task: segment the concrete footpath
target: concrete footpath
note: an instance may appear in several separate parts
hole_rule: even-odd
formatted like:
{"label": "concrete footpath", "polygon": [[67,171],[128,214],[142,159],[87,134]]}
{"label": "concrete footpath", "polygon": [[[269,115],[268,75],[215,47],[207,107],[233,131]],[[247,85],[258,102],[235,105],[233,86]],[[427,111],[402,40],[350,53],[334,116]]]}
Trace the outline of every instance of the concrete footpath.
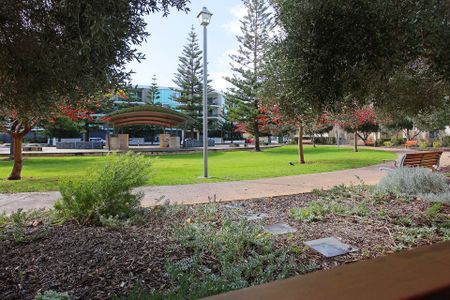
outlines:
{"label": "concrete footpath", "polygon": [[[235,181],[231,182],[208,183],[168,186],[148,186],[136,189],[144,193],[144,197],[142,201],[143,206],[148,207],[163,203],[165,201],[170,201],[170,203],[181,203],[186,204],[205,203],[209,201],[224,201],[241,200],[253,198],[278,196],[309,192],[314,189],[329,188],[335,185],[342,184],[359,183],[361,180],[368,184],[376,184],[387,172],[378,170],[381,165],[367,167],[333,172],[331,172],[252,180]],[[52,192],[37,192],[6,194],[0,194],[0,212],[10,213],[15,211],[20,208],[25,210],[43,208],[50,208],[60,196],[59,192],[54,191]]]}
{"label": "concrete footpath", "polygon": [[[332,172],[300,175],[252,180],[235,181],[231,182],[208,183],[168,186],[149,186],[136,189],[145,193],[141,205],[148,207],[164,203],[165,200],[171,203],[188,204],[205,203],[212,201],[227,201],[240,200],[263,197],[270,197],[310,192],[314,189],[327,188],[341,184],[356,184],[362,182],[372,185],[378,183],[381,178],[386,175],[386,171],[381,171],[380,167],[393,166],[392,161],[384,164],[355,169],[351,169]],[[0,212],[11,213],[20,208],[25,210],[41,208],[50,208],[60,196],[59,192],[32,192],[28,193],[0,194]],[[441,166],[450,166],[450,154],[446,151],[441,160]]]}

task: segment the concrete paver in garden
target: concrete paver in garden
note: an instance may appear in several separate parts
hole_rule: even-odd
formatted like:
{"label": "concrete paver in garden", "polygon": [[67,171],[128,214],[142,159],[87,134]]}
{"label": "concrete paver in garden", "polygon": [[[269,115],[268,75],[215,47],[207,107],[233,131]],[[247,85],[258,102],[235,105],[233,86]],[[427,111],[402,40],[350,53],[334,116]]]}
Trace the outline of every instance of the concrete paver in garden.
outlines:
{"label": "concrete paver in garden", "polygon": [[290,233],[293,233],[297,231],[297,229],[290,226],[290,225],[282,223],[280,223],[276,224],[268,225],[264,226],[264,230],[269,233],[274,235],[278,235]]}

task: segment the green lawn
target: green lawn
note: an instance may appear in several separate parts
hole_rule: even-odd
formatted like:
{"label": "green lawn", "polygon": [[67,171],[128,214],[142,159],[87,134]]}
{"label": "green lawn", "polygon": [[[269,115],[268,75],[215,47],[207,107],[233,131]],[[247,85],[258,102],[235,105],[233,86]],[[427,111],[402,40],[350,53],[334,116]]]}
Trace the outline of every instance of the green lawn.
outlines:
{"label": "green lawn", "polygon": [[[214,152],[209,154],[209,174],[214,177],[206,181],[210,182],[227,181],[273,177],[324,172],[360,167],[379,163],[386,159],[395,159],[396,155],[389,152],[364,149],[357,153],[353,153],[351,148],[341,148],[324,146],[316,148],[305,146],[305,158],[308,164],[290,166],[289,161],[296,162],[297,156],[296,146],[286,146],[284,147],[268,149],[259,153],[246,151],[232,152]],[[94,168],[104,161],[105,157],[40,157],[28,158],[24,161],[23,180],[19,181],[9,181],[5,180],[11,169],[12,163],[8,161],[0,161],[0,192],[50,191],[58,189],[58,179],[65,177],[72,177],[89,176],[89,169]],[[149,185],[173,185],[206,182],[198,176],[202,176],[202,154],[196,154],[170,155],[157,157],[149,157],[153,163],[152,177],[148,182]]]}

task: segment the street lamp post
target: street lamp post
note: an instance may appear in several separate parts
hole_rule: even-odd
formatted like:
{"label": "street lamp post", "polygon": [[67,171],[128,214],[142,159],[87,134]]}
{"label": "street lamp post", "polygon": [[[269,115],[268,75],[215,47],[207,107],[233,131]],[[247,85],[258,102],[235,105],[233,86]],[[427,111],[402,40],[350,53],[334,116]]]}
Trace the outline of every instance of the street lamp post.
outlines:
{"label": "street lamp post", "polygon": [[208,83],[207,76],[207,27],[210,21],[212,15],[205,6],[202,10],[197,17],[199,19],[200,23],[203,27],[203,166],[204,164],[203,173],[203,177],[208,179],[208,106],[207,83]]}

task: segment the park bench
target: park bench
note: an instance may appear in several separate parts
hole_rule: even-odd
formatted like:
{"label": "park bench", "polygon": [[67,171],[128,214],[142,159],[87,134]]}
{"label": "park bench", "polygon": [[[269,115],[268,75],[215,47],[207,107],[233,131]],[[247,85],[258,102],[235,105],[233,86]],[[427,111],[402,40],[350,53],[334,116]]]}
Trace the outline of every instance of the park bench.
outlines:
{"label": "park bench", "polygon": [[[443,152],[441,151],[424,151],[422,152],[406,153],[401,157],[399,161],[394,161],[394,167],[398,168],[403,167],[416,167],[427,168],[433,170],[439,169],[440,158]],[[392,170],[392,168],[381,168],[383,169]]]}
{"label": "park bench", "polygon": [[405,148],[409,148],[415,146],[419,145],[418,144],[417,140],[408,140],[407,142],[406,140],[405,147]]}

